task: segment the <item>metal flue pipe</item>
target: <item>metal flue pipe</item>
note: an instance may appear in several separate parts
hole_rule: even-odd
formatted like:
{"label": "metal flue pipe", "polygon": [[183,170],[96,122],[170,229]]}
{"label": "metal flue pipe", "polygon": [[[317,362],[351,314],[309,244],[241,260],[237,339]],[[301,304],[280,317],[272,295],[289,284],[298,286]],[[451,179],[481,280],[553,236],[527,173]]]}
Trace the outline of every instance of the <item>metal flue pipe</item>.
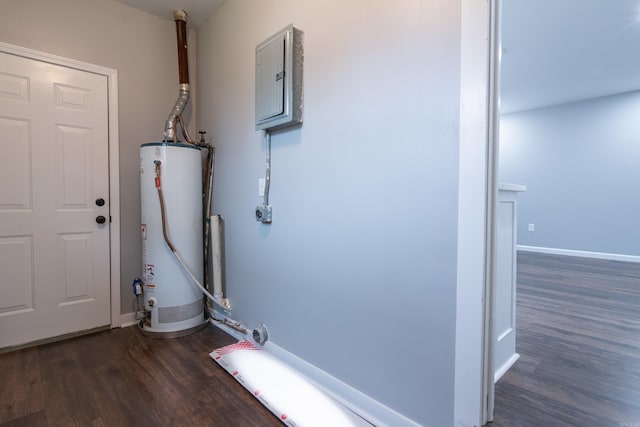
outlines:
{"label": "metal flue pipe", "polygon": [[187,33],[186,28],[187,16],[185,10],[176,10],[174,13],[174,18],[176,25],[178,57],[179,73],[179,84],[189,84],[188,56],[187,47],[188,49],[187,40]]}
{"label": "metal flue pipe", "polygon": [[[179,121],[182,122],[182,113],[189,101],[190,95],[187,44],[187,32],[186,28],[187,16],[185,10],[177,10],[173,12],[176,25],[178,55],[179,77],[179,95],[165,124],[164,137],[164,142],[177,142],[177,126]],[[181,123],[183,129],[183,133],[188,142],[193,142],[186,132],[183,124]]]}

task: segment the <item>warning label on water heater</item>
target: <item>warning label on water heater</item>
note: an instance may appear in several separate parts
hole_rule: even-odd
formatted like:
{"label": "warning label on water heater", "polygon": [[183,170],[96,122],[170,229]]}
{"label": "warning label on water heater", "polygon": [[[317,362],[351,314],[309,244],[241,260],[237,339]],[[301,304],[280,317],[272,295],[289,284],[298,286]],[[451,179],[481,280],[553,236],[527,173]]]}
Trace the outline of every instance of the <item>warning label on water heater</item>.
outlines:
{"label": "warning label on water heater", "polygon": [[155,275],[155,268],[154,264],[149,264],[145,263],[144,265],[143,263],[143,279],[145,283],[151,283],[154,281]]}

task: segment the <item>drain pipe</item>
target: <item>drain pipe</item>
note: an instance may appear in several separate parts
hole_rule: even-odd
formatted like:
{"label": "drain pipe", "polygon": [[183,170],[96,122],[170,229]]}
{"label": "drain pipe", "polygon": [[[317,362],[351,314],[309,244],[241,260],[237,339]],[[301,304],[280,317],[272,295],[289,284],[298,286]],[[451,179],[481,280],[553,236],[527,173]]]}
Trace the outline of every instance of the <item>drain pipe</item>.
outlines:
{"label": "drain pipe", "polygon": [[164,133],[164,142],[177,142],[177,127],[179,122],[182,127],[184,136],[189,142],[193,142],[185,131],[186,127],[182,121],[182,114],[190,98],[190,92],[188,62],[187,45],[186,16],[185,10],[177,10],[173,12],[176,25],[178,54],[179,76],[179,95],[169,116],[165,124]]}

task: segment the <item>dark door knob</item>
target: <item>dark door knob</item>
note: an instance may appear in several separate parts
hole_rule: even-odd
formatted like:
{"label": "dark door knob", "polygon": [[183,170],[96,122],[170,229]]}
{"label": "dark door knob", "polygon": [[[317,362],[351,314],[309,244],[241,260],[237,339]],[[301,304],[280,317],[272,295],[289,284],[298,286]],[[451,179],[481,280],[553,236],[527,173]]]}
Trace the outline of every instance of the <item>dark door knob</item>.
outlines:
{"label": "dark door knob", "polygon": [[96,217],[96,222],[99,224],[104,224],[106,222],[106,218],[103,216],[101,215]]}
{"label": "dark door knob", "polygon": [[105,202],[106,201],[102,198],[97,198],[95,202],[97,206],[104,206]]}

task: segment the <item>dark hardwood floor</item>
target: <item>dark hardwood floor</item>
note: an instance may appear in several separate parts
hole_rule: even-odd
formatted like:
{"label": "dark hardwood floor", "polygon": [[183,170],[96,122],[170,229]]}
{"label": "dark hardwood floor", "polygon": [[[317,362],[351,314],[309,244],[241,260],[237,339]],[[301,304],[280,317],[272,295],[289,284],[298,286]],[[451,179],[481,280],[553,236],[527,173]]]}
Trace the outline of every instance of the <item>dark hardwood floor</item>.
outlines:
{"label": "dark hardwood floor", "polygon": [[[492,427],[580,426],[585,427],[640,427],[640,264],[520,252],[518,256],[517,314],[517,350],[522,357],[496,385],[495,418]],[[187,337],[163,340],[145,337],[134,327],[112,330],[0,355],[0,426],[281,426],[280,422],[207,355],[211,350],[236,341],[212,325],[202,331]]]}
{"label": "dark hardwood floor", "polygon": [[208,353],[214,349],[236,341],[210,324],[206,329],[190,336],[166,340],[153,339],[142,335],[135,327],[116,329],[0,355],[0,426],[238,426],[282,426],[280,422],[225,371],[210,359]]}
{"label": "dark hardwood floor", "polygon": [[640,263],[632,263],[520,252],[518,256],[517,301],[517,351],[521,357],[496,385],[494,421],[491,427],[548,426],[640,427]]}

